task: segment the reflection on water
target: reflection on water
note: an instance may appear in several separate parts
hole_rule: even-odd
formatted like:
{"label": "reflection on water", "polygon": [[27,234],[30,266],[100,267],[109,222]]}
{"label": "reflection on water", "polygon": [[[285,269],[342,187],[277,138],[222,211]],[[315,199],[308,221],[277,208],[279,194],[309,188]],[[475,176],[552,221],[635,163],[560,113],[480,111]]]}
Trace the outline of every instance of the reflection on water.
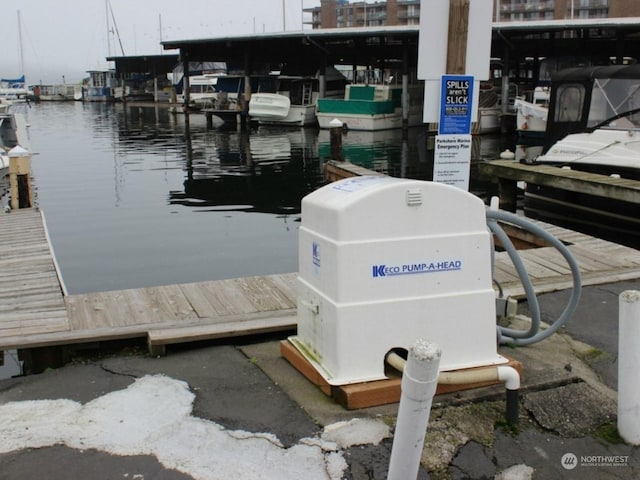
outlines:
{"label": "reflection on water", "polygon": [[[191,142],[191,149],[187,152],[186,173],[183,190],[170,192],[170,203],[193,207],[205,207],[209,210],[233,209],[276,214],[300,213],[300,199],[323,183],[321,165],[317,157],[317,134],[313,130],[297,129],[293,130],[261,127],[253,132],[243,132],[214,130],[206,133],[207,142]],[[191,138],[197,137],[197,131],[190,125]]]}
{"label": "reflection on water", "polygon": [[[323,164],[330,156],[329,131],[298,128],[258,127],[247,133],[234,130],[207,129],[204,115],[173,115],[165,108],[153,107],[143,108],[112,105],[51,102],[33,106],[28,112],[34,151],[33,170],[37,201],[45,212],[51,236],[67,287],[71,293],[98,291],[297,271],[297,235],[301,198],[324,183]],[[433,166],[433,140],[420,129],[411,129],[405,137],[400,130],[380,132],[346,132],[342,143],[345,160],[398,177],[430,179]],[[496,158],[502,140],[488,137],[474,140],[472,158]],[[474,193],[486,194],[486,186],[472,178],[470,187]]]}

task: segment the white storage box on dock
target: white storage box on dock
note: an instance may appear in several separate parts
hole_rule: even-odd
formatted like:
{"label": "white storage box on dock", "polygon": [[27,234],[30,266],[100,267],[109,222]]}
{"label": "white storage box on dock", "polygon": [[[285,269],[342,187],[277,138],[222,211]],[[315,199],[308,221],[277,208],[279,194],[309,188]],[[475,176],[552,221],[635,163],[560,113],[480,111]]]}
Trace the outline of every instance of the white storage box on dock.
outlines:
{"label": "white storage box on dock", "polygon": [[419,338],[437,343],[442,350],[441,371],[505,363],[506,359],[497,354],[495,314],[495,295],[492,284],[490,235],[486,225],[484,204],[479,198],[458,188],[438,183],[381,176],[365,176],[334,182],[306,196],[302,202],[302,220],[299,237],[298,333],[290,340],[330,384],[339,385],[385,378],[385,356],[391,349],[402,348],[408,350]]}

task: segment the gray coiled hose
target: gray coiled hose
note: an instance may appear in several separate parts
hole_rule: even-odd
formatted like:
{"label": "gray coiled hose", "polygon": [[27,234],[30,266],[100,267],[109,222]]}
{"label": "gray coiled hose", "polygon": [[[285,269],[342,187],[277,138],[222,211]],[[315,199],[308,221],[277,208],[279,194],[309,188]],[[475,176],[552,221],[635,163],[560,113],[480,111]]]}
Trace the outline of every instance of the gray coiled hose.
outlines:
{"label": "gray coiled hose", "polygon": [[[566,246],[555,237],[537,225],[512,213],[501,210],[487,209],[487,224],[492,233],[499,239],[507,252],[515,268],[524,288],[531,315],[531,327],[527,330],[519,330],[497,326],[498,344],[529,345],[541,341],[557,331],[574,313],[579,301],[581,293],[581,274],[576,260]],[[516,249],[508,236],[500,226],[497,221],[509,223],[520,227],[546,240],[560,252],[569,265],[573,278],[573,285],[570,299],[562,314],[547,328],[540,331],[541,318],[539,304],[535,291],[525,267]]]}

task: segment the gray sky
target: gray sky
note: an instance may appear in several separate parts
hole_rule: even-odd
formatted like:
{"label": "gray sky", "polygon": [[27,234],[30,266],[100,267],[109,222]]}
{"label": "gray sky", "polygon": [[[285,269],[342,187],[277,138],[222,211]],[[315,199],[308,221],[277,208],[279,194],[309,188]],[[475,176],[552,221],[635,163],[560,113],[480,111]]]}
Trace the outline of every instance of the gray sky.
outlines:
{"label": "gray sky", "polygon": [[[88,70],[107,67],[105,59],[109,54],[116,56],[122,55],[117,34],[107,35],[106,0],[21,0],[13,3],[15,10],[5,7],[3,11],[3,26],[0,30],[0,78],[14,78],[24,73],[28,84],[47,83],[62,83],[63,74],[67,83],[80,82]],[[301,31],[303,18],[301,9],[319,6],[320,0],[109,0],[125,55],[176,53],[168,51],[162,52],[160,44],[160,24],[162,28],[162,40],[175,40],[267,32],[291,31]],[[110,30],[115,30],[114,23],[109,13]],[[18,10],[21,21],[21,36],[18,27]],[[306,15],[304,21],[310,21]]]}

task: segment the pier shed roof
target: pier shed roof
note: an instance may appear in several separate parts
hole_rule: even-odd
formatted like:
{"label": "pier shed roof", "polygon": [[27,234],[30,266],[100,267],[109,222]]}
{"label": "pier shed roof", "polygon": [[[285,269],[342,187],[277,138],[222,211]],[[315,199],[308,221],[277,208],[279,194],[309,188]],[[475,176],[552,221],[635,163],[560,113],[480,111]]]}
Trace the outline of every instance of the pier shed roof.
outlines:
{"label": "pier shed roof", "polygon": [[[321,60],[329,64],[367,64],[374,65],[384,62],[404,61],[407,68],[417,65],[419,25],[405,26],[386,26],[359,28],[316,29],[292,32],[259,33],[208,38],[163,41],[162,46],[167,50],[179,49],[181,56],[188,56],[190,61],[214,60],[254,68],[258,62],[285,63],[294,61],[319,64]],[[522,59],[526,57],[540,57],[581,54],[586,52],[594,58],[635,57],[640,49],[640,18],[596,18],[582,19],[500,22],[492,23],[492,56],[498,58]],[[446,48],[446,45],[434,45],[433,48]]]}
{"label": "pier shed roof", "polygon": [[115,61],[116,71],[117,75],[128,73],[150,73],[159,74],[171,72],[175,66],[179,61],[179,56],[176,54],[165,54],[161,55],[118,56],[107,57],[107,61]]}
{"label": "pier shed roof", "polygon": [[382,27],[372,28],[355,28],[323,29],[293,32],[266,33],[198,39],[166,41],[161,43],[166,50],[179,49],[182,56],[188,56],[190,62],[208,60],[224,61],[231,65],[249,65],[253,68],[262,63],[289,63],[304,64],[313,63],[317,66],[323,57],[327,64],[377,64],[381,62],[397,62],[406,61],[408,66],[413,66],[417,63],[418,33],[418,26]]}

